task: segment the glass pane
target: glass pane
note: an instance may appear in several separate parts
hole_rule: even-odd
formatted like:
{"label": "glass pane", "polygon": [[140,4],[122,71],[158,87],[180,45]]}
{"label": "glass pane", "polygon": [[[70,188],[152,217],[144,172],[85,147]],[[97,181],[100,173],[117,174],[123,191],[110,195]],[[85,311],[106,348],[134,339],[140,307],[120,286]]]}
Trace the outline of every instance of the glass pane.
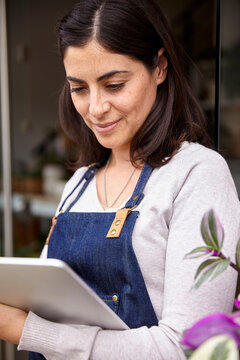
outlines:
{"label": "glass pane", "polygon": [[192,87],[196,96],[200,101],[209,123],[209,131],[214,139],[213,129],[214,117],[215,89],[215,59],[216,37],[216,7],[215,0],[203,1],[193,0],[184,0],[180,2],[176,0],[166,1],[168,0],[161,1],[160,4],[165,10],[173,25],[174,32],[187,55],[186,60],[186,70]]}
{"label": "glass pane", "polygon": [[[1,148],[0,153],[0,256],[3,256],[3,198],[2,183],[3,179],[2,178],[2,144],[1,119],[1,100],[0,103],[0,150]],[[0,90],[1,92],[1,88]]]}
{"label": "glass pane", "polygon": [[24,0],[19,1],[7,0],[8,37],[10,81],[12,152],[13,221],[14,256],[39,256],[47,235],[50,225],[50,219],[55,213],[65,181],[68,176],[65,170],[65,157],[64,152],[65,141],[58,124],[58,97],[64,78],[64,72],[58,53],[55,29],[58,19],[67,12],[75,1],[56,0],[48,2],[47,11],[45,3],[40,1]]}
{"label": "glass pane", "polygon": [[[2,84],[0,87],[0,256],[3,256],[3,245],[4,241],[3,236],[4,232],[3,223],[3,210],[4,206],[3,201],[3,181],[2,154],[2,119],[1,96],[1,92]],[[0,72],[0,82],[1,80],[1,71],[2,66],[1,63],[3,54],[3,47],[2,43],[3,43],[2,39],[3,33],[1,33],[1,28],[0,31],[1,42],[0,47],[0,66],[1,64]],[[0,20],[0,24],[4,24],[4,17],[3,19],[4,14],[1,9],[2,9],[2,5],[1,3]],[[1,349],[0,351],[0,359],[1,357]]]}
{"label": "glass pane", "polygon": [[222,73],[221,96],[221,149],[227,160],[233,175],[238,192],[240,196],[240,73],[239,69],[240,59],[240,29],[239,25],[240,21],[240,0],[229,0],[227,1],[223,1],[222,16]]}

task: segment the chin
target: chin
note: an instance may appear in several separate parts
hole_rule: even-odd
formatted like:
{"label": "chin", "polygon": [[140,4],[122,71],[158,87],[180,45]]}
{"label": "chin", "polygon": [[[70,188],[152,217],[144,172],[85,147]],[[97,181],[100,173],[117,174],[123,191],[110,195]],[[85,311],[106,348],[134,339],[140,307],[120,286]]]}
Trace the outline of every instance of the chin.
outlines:
{"label": "chin", "polygon": [[112,144],[108,142],[101,142],[99,141],[100,144],[105,148],[112,150],[114,150],[114,148],[117,148],[116,144]]}
{"label": "chin", "polygon": [[108,137],[106,136],[104,137],[96,136],[96,133],[95,135],[98,141],[102,146],[106,148],[111,149],[117,146],[117,147],[120,145],[118,145],[116,140],[112,139],[110,139],[109,135]]}

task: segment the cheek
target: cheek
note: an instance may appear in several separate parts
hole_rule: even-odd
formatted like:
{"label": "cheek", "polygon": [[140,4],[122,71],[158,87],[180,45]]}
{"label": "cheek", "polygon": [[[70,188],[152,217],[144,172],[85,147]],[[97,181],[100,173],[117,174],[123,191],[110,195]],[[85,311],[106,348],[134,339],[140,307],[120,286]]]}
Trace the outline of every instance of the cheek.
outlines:
{"label": "cheek", "polygon": [[156,97],[157,88],[153,86],[146,86],[150,84],[148,84],[144,87],[141,86],[141,87],[135,91],[128,91],[125,95],[125,96],[120,99],[119,104],[119,108],[121,108],[124,113],[129,114],[127,113],[132,113],[136,116],[137,115],[147,116],[150,111],[151,111],[152,107],[154,104]]}
{"label": "cheek", "polygon": [[117,108],[122,112],[126,114],[127,115],[128,113],[136,111],[141,105],[142,99],[137,92],[129,90],[123,95],[118,97],[118,101],[115,103]]}
{"label": "cheek", "polygon": [[79,100],[74,94],[71,96],[73,104],[75,108],[80,115],[84,117],[85,115],[87,110],[86,101]]}

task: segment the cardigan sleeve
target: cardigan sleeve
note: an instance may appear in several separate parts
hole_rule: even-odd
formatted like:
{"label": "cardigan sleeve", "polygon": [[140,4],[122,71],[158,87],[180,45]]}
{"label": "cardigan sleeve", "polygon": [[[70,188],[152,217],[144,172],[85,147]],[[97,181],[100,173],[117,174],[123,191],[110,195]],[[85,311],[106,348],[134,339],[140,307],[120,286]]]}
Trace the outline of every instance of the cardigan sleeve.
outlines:
{"label": "cardigan sleeve", "polygon": [[167,243],[164,289],[164,305],[161,319],[159,319],[159,325],[150,328],[144,327],[121,331],[104,330],[97,327],[57,324],[41,318],[32,313],[28,315],[18,349],[40,352],[49,360],[81,359],[101,360],[105,359],[112,360],[119,358],[123,360],[133,359],[138,360],[168,360],[185,359],[180,343],[182,332],[200,318],[210,313],[217,312],[228,312],[232,307],[236,285],[237,275],[232,268],[228,268],[220,277],[211,282],[205,283],[196,291],[191,290],[194,275],[201,259],[184,260],[184,255],[196,247],[203,245],[199,233],[199,227],[203,213],[213,207],[222,222],[226,234],[223,253],[233,259],[237,240],[240,234],[240,208],[234,185],[228,168],[224,160],[219,156],[214,156],[205,162],[201,160],[189,169],[183,182],[174,199]]}

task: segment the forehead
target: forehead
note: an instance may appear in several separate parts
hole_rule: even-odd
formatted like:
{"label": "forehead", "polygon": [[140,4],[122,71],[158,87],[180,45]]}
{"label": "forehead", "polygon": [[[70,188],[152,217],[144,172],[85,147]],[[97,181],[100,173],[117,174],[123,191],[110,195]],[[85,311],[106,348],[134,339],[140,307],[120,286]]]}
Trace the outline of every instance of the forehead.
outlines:
{"label": "forehead", "polygon": [[71,46],[66,49],[63,60],[65,68],[67,75],[71,75],[71,76],[80,74],[83,76],[89,76],[91,75],[98,76],[109,71],[118,70],[132,71],[142,67],[141,62],[131,58],[125,55],[114,53],[104,48],[98,43],[95,41],[90,41],[87,45],[83,46]]}

